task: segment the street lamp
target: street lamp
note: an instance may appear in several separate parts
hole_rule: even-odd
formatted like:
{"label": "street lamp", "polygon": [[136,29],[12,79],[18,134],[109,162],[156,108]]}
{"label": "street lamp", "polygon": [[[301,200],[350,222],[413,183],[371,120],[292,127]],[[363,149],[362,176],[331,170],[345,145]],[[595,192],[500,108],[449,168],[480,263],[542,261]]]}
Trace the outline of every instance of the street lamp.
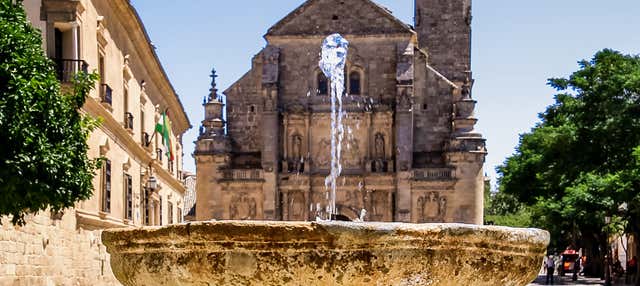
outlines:
{"label": "street lamp", "polygon": [[152,176],[148,179],[147,183],[147,187],[152,190],[156,190],[158,188],[158,184],[157,179],[153,176]]}

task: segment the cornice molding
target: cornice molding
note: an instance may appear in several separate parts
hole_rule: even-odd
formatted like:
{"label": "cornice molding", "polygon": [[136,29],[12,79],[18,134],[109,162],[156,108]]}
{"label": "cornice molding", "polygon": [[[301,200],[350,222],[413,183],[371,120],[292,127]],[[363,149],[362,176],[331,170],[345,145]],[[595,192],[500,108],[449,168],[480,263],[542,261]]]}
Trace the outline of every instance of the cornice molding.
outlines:
{"label": "cornice molding", "polygon": [[122,26],[129,34],[129,39],[133,42],[139,57],[138,61],[144,68],[150,77],[146,82],[153,82],[156,86],[160,94],[148,94],[154,104],[160,104],[164,108],[171,107],[173,128],[176,135],[182,135],[192,127],[184,108],[161,63],[150,40],[143,23],[131,3],[126,0],[107,1],[113,9],[115,17],[117,17]]}

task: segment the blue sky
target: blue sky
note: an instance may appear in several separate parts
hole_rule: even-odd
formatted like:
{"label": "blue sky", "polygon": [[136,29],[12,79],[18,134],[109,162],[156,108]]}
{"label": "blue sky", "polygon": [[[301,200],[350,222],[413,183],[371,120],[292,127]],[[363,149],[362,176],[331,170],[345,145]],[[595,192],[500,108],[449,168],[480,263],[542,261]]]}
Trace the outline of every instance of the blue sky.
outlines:
{"label": "blue sky", "polygon": [[[630,54],[640,54],[640,4],[639,0],[530,0],[526,1],[502,0],[473,0],[473,54],[472,61],[475,83],[473,96],[478,102],[476,113],[479,120],[477,128],[487,139],[488,155],[485,170],[495,185],[495,167],[503,162],[505,158],[513,153],[520,134],[529,130],[538,121],[537,114],[553,102],[554,90],[546,86],[546,80],[551,77],[566,76],[577,69],[577,60],[590,58],[597,50],[611,48]],[[305,1],[303,0],[237,0],[233,1],[211,0],[132,0],[142,18],[164,66],[184,105],[194,128],[184,136],[185,169],[195,171],[195,166],[191,155],[199,124],[203,118],[202,97],[208,94],[211,67],[215,67],[218,73],[218,87],[222,91],[250,69],[250,59],[266,44],[262,37],[268,28]],[[377,0],[376,2],[391,9],[395,16],[409,24],[413,24],[413,0]]]}

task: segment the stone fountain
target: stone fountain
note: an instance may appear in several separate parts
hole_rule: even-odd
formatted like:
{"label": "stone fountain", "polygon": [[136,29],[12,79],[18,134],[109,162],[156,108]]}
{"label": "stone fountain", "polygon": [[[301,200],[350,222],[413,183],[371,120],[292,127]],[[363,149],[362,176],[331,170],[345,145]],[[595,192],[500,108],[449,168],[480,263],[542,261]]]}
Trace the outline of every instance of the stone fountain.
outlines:
{"label": "stone fountain", "polygon": [[525,285],[536,278],[549,241],[549,233],[542,230],[456,224],[423,224],[344,222],[328,221],[337,215],[335,202],[336,182],[341,173],[340,156],[343,135],[341,99],[344,85],[344,66],[349,43],[337,33],[324,40],[320,66],[332,83],[331,171],[325,182],[327,192],[326,213],[318,213],[318,222],[215,221],[133,229],[107,230],[102,233],[102,240],[111,256],[111,265],[116,278],[125,285],[331,285],[410,285],[455,286],[459,285],[490,286],[502,285],[511,286]]}
{"label": "stone fountain", "polygon": [[359,223],[351,222],[268,222],[226,221],[222,222],[204,222],[168,226],[103,231],[102,239],[111,255],[111,265],[115,275],[124,285],[372,285],[472,285],[476,286],[525,285],[537,277],[550,235],[545,231],[533,229],[516,229],[503,227],[450,224]]}

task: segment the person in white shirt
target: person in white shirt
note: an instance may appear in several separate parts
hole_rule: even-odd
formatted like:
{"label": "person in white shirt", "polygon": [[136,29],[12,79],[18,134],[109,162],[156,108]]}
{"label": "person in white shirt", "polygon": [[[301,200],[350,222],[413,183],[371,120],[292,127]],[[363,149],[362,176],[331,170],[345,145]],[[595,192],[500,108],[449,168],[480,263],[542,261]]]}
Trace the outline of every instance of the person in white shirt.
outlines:
{"label": "person in white shirt", "polygon": [[549,284],[553,285],[554,280],[553,276],[555,268],[555,262],[552,255],[549,255],[546,260],[545,263],[545,264],[547,271],[546,284],[549,285]]}

